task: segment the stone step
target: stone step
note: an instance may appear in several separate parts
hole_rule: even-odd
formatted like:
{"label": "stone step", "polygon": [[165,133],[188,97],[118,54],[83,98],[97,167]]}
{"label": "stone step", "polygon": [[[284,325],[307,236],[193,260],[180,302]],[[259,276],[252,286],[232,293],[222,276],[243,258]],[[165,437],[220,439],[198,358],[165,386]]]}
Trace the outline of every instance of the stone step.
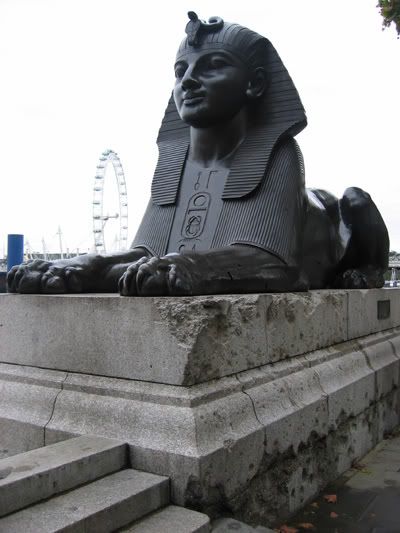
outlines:
{"label": "stone step", "polygon": [[0,460],[0,517],[23,508],[40,501],[120,470],[127,466],[127,445],[120,441],[94,436],[81,436],[13,456]]}
{"label": "stone step", "polygon": [[169,500],[169,482],[168,478],[131,469],[125,469],[63,494],[56,496],[49,500],[34,505],[0,519],[0,532],[5,533],[42,533],[67,532],[103,533],[115,531],[136,520],[168,504]]}
{"label": "stone step", "polygon": [[208,515],[180,507],[171,505],[153,513],[119,531],[126,533],[208,533],[210,530],[210,521]]}

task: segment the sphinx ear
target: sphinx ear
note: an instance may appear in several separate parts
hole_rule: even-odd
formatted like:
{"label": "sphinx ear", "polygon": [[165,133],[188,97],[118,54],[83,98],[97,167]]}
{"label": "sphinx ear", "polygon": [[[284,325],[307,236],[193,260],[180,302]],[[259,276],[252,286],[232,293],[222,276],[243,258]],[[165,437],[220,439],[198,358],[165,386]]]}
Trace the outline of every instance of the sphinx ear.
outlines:
{"label": "sphinx ear", "polygon": [[261,97],[265,93],[268,84],[267,79],[267,73],[263,67],[257,67],[252,73],[252,75],[247,87],[246,94],[249,99],[256,99]]}

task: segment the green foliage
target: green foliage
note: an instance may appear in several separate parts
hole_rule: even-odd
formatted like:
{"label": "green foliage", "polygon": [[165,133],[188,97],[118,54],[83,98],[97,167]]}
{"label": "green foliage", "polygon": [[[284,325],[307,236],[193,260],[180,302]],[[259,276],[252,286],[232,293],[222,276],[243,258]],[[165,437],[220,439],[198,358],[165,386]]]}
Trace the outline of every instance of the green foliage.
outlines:
{"label": "green foliage", "polygon": [[399,38],[400,35],[400,0],[379,0],[377,7],[378,7],[383,18],[383,29],[390,26],[393,23],[395,27]]}

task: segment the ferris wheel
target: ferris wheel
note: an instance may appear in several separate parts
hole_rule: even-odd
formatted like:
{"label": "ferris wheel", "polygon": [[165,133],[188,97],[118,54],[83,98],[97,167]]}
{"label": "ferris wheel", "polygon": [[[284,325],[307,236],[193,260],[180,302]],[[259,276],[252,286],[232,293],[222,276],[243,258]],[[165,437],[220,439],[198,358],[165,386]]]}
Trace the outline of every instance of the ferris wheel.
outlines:
{"label": "ferris wheel", "polygon": [[[127,192],[125,178],[121,162],[116,152],[109,149],[104,151],[100,157],[94,181],[93,194],[93,223],[94,245],[96,253],[106,252],[105,233],[105,225],[109,219],[118,219],[119,223],[119,236],[116,248],[119,250],[127,250],[128,228],[128,213]],[[116,212],[112,214],[103,214],[104,189],[106,170],[109,163],[112,164],[115,175],[118,191],[118,197],[119,205],[115,207]]]}
{"label": "ferris wheel", "polygon": [[[124,172],[118,154],[112,150],[106,150],[101,154],[94,179],[93,196],[93,224],[94,246],[96,252],[106,252],[106,245],[104,233],[105,226],[108,220],[113,218],[119,220],[119,234],[117,246],[117,250],[126,250],[128,239],[128,197],[126,187]],[[108,163],[112,164],[117,183],[118,193],[118,205],[114,214],[103,214],[104,188],[104,184],[106,173]]]}

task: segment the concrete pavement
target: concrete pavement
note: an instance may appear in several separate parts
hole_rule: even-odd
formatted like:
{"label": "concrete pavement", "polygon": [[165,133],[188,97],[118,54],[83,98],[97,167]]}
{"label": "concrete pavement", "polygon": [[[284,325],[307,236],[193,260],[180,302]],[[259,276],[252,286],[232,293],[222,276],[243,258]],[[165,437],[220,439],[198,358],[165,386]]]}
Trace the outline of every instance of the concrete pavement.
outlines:
{"label": "concrete pavement", "polygon": [[390,437],[384,440],[352,468],[331,484],[314,500],[284,525],[292,529],[285,529],[282,525],[275,530],[284,533],[311,531],[322,533],[400,533],[400,427]]}

